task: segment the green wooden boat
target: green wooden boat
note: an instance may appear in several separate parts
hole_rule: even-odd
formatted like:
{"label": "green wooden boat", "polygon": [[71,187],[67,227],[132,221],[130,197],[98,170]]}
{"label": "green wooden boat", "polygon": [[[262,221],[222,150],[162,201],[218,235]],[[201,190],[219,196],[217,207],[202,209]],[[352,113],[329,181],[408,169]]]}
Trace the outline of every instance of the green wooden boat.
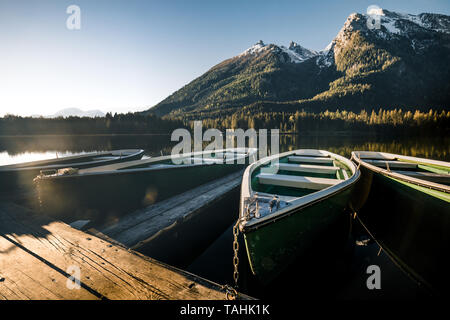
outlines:
{"label": "green wooden boat", "polygon": [[257,276],[262,283],[269,283],[303,253],[344,214],[351,195],[352,189],[360,174],[356,167],[350,160],[327,151],[302,149],[271,156],[260,160],[248,166],[244,174],[241,190],[240,217],[239,227],[244,236],[247,253],[252,273]]}
{"label": "green wooden boat", "polygon": [[381,152],[353,151],[352,160],[360,166],[362,175],[357,187],[352,203],[362,223],[393,261],[410,276],[432,293],[441,294],[446,290],[450,284],[448,273],[450,266],[448,255],[450,251],[450,163],[445,162]]}
{"label": "green wooden boat", "polygon": [[26,191],[33,188],[33,179],[42,171],[56,171],[63,168],[69,167],[82,169],[87,168],[134,160],[141,159],[145,150],[133,149],[127,150],[117,150],[101,152],[94,152],[71,156],[22,163],[0,166],[0,192],[10,192],[19,189]]}
{"label": "green wooden boat", "polygon": [[157,157],[98,167],[78,170],[74,170],[70,168],[53,173],[39,175],[35,180],[40,205],[43,212],[66,221],[73,221],[83,219],[95,220],[127,213],[131,210],[150,205],[208,182],[222,177],[245,168],[249,163],[255,159],[257,149],[235,148]]}

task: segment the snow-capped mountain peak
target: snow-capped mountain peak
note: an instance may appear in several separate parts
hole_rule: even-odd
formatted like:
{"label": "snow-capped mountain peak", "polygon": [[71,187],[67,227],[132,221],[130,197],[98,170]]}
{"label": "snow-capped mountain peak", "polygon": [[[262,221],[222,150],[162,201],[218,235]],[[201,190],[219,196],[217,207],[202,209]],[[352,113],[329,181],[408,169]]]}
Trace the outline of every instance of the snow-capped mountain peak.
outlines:
{"label": "snow-capped mountain peak", "polygon": [[247,55],[258,55],[269,50],[280,55],[281,61],[291,63],[301,63],[312,58],[316,58],[316,64],[321,67],[329,67],[334,64],[335,54],[339,52],[346,44],[354,32],[358,31],[368,37],[374,37],[381,40],[387,40],[405,38],[410,41],[411,46],[415,52],[419,53],[431,43],[429,39],[430,34],[450,34],[450,17],[445,15],[437,14],[424,13],[416,15],[393,12],[388,10],[377,7],[371,7],[366,14],[353,13],[349,15],[343,26],[337,35],[332,41],[324,50],[317,52],[303,47],[295,42],[291,41],[288,47],[274,44],[266,44],[261,40],[251,47],[239,55],[239,57]]}
{"label": "snow-capped mountain peak", "polygon": [[241,56],[251,54],[257,54],[261,52],[266,49],[267,49],[268,46],[261,40],[258,41],[258,42],[243,52],[238,56]]}
{"label": "snow-capped mountain peak", "polygon": [[411,46],[417,54],[432,43],[429,37],[434,33],[438,33],[450,34],[450,17],[445,15],[424,13],[418,15],[399,13],[379,8],[372,8],[365,14],[353,13],[349,15],[343,26],[337,35],[327,47],[318,54],[316,62],[320,67],[330,67],[334,62],[334,56],[341,48],[345,46],[350,37],[355,31],[359,31],[367,37],[374,37],[381,40],[388,40],[404,38],[410,41]]}
{"label": "snow-capped mountain peak", "polygon": [[313,50],[310,50],[304,47],[303,47],[295,42],[291,41],[289,46],[288,49],[289,50],[295,53],[296,53],[297,57],[304,60],[307,59],[308,59],[318,54],[317,53],[317,52]]}
{"label": "snow-capped mountain peak", "polygon": [[450,21],[448,16],[437,14],[432,14],[424,13],[417,15],[393,12],[381,8],[378,12],[370,12],[364,16],[367,18],[380,19],[380,25],[384,27],[389,32],[395,34],[400,34],[410,32],[411,30],[415,30],[419,27],[431,31],[446,33],[450,33]]}
{"label": "snow-capped mountain peak", "polygon": [[283,61],[289,62],[294,63],[300,63],[304,61],[317,55],[317,51],[311,50],[301,46],[295,42],[291,41],[289,47],[281,46],[273,44],[266,44],[261,40],[240,54],[239,56],[252,55],[261,53],[266,50],[272,50],[276,52],[283,53],[287,55],[288,59],[287,61],[284,59]]}

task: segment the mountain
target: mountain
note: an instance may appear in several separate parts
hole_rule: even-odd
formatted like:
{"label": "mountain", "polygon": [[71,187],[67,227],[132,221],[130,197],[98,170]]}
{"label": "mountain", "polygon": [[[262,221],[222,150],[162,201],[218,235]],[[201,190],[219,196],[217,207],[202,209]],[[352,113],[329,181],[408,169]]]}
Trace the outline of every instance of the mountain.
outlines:
{"label": "mountain", "polygon": [[106,114],[99,110],[92,110],[84,111],[80,109],[76,108],[67,108],[60,110],[54,114],[46,117],[49,117],[47,118],[68,117],[72,117],[70,116],[77,117],[104,117],[105,115]]}
{"label": "mountain", "polygon": [[278,111],[291,111],[303,109],[313,111],[344,109],[355,111],[376,108],[449,108],[450,97],[450,16],[427,13],[416,15],[397,13],[381,9],[376,15],[351,14],[333,41],[322,51],[309,50],[294,42],[287,47],[260,41],[239,55],[222,62],[174,93],[146,112],[161,116],[214,117],[243,110]]}

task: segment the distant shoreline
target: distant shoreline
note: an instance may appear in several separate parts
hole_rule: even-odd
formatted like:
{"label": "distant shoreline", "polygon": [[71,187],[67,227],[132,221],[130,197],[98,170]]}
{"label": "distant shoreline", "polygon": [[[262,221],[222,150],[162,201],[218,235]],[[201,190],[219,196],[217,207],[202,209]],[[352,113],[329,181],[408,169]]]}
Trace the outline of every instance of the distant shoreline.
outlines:
{"label": "distant shoreline", "polygon": [[45,137],[83,137],[81,136],[90,137],[99,137],[106,136],[104,137],[115,136],[157,136],[172,135],[169,133],[118,133],[120,134],[114,133],[107,133],[103,134],[39,134],[31,135],[33,134],[23,135],[0,135],[0,138],[12,138],[19,137],[24,138]]}
{"label": "distant shoreline", "polygon": [[[338,136],[351,136],[356,134],[366,136],[382,136],[389,137],[404,136],[408,134],[404,133],[396,133],[388,132],[384,133],[380,132],[375,132],[364,130],[340,130],[336,131],[330,130],[329,131],[319,130],[320,131],[279,132],[279,136],[331,136],[329,135]],[[20,134],[16,135],[0,135],[0,139],[7,138],[36,138],[43,137],[41,138],[62,137],[109,137],[118,136],[116,137],[125,136],[170,136],[172,133],[106,133],[98,134],[92,133],[94,134],[30,134],[24,135]],[[425,134],[425,136],[431,137],[436,135],[431,134],[429,135]],[[442,136],[436,136],[436,138],[442,138]],[[222,132],[223,135],[226,135],[226,132]]]}

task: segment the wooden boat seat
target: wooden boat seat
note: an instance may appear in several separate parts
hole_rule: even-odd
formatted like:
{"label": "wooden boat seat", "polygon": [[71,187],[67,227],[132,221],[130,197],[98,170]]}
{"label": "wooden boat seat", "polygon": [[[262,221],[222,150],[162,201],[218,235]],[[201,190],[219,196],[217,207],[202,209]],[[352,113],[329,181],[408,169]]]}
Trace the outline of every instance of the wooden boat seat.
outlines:
{"label": "wooden boat seat", "polygon": [[[196,158],[191,158],[191,163],[197,163],[195,162],[202,163],[217,163],[222,164],[224,161],[224,159],[216,158],[218,159],[212,158],[205,158],[197,157],[199,158],[194,157]],[[235,159],[232,159],[229,161],[233,160]],[[226,158],[225,160],[227,160]]]}
{"label": "wooden boat seat", "polygon": [[316,165],[300,164],[278,163],[280,164],[276,165],[279,169],[280,170],[298,172],[319,173],[331,174],[335,174],[340,168],[335,166],[322,166]]}
{"label": "wooden boat seat", "polygon": [[289,156],[288,159],[288,161],[292,162],[301,163],[316,163],[327,164],[331,164],[333,163],[333,159],[328,157],[314,157],[296,156]]}
{"label": "wooden boat seat", "polygon": [[364,161],[368,163],[374,165],[378,167],[387,168],[388,165],[390,169],[415,169],[417,168],[417,164],[413,163],[396,161],[373,160],[366,160]]}
{"label": "wooden boat seat", "polygon": [[298,156],[315,157],[329,157],[329,155],[325,153],[318,150],[308,150],[310,151],[304,150],[300,150],[302,151],[298,151],[293,155]]}
{"label": "wooden boat seat", "polygon": [[344,180],[350,179],[349,178],[349,177],[346,170],[342,169],[343,177],[344,175]]}
{"label": "wooden boat seat", "polygon": [[442,174],[427,172],[406,171],[396,170],[398,171],[392,171],[399,174],[405,175],[423,180],[424,180],[437,183],[443,183],[447,184],[450,183],[450,174]]}
{"label": "wooden boat seat", "polygon": [[157,169],[168,168],[172,168],[180,166],[181,165],[169,164],[161,163],[163,164],[152,164],[148,166],[148,168]]}
{"label": "wooden boat seat", "polygon": [[99,156],[101,157],[97,157],[93,158],[94,161],[99,160],[112,160],[117,159],[120,157],[118,156]]}
{"label": "wooden boat seat", "polygon": [[261,173],[257,176],[259,183],[264,184],[278,186],[300,188],[304,189],[319,190],[329,187],[336,184],[341,181],[337,179],[333,179],[312,177],[301,176],[285,175],[273,174]]}
{"label": "wooden boat seat", "polygon": [[364,160],[394,160],[396,159],[395,156],[391,155],[389,155],[377,152],[355,152],[356,158],[358,158]]}

